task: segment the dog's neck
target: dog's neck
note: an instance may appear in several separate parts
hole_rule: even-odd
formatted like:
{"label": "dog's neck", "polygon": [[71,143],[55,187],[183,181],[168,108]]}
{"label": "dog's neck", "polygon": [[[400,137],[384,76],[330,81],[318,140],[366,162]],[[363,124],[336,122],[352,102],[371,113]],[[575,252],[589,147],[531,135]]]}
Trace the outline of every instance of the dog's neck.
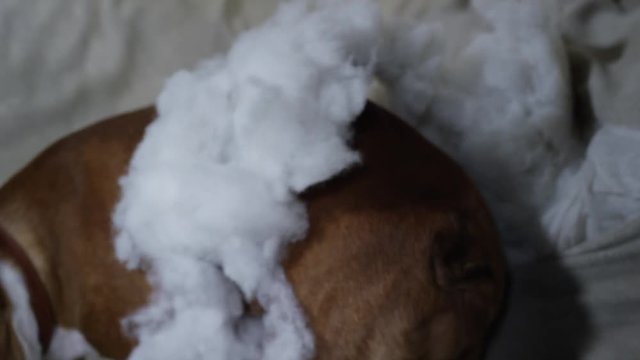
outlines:
{"label": "dog's neck", "polygon": [[51,299],[44,285],[35,268],[22,248],[5,230],[0,227],[0,261],[8,262],[15,267],[17,271],[21,273],[29,296],[29,302],[37,323],[38,329],[38,338],[43,353],[47,352],[52,337],[55,324],[55,317]]}

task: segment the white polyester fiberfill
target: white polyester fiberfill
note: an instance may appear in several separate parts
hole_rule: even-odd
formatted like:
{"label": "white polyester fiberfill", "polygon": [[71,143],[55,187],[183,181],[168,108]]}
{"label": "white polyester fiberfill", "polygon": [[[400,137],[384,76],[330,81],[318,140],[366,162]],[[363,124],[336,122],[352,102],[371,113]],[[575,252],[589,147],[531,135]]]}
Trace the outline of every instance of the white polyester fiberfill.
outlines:
{"label": "white polyester fiberfill", "polygon": [[413,124],[428,138],[458,161],[470,175],[485,197],[500,227],[509,260],[513,262],[527,261],[538,256],[546,256],[558,242],[546,238],[548,231],[541,227],[540,219],[553,196],[560,173],[579,160],[579,146],[573,133],[568,70],[559,32],[541,2],[512,0],[473,0],[462,2],[447,2],[447,6],[420,21],[396,21],[385,34],[386,38],[378,65],[381,81],[386,87],[391,108]]}
{"label": "white polyester fiberfill", "polygon": [[[121,179],[122,197],[114,213],[116,255],[127,267],[144,269],[154,290],[148,305],[126,318],[123,324],[140,343],[130,355],[130,359],[274,359],[309,359],[313,354],[313,339],[280,264],[281,256],[287,244],[304,236],[307,225],[305,208],[296,198],[297,193],[336,174],[358,160],[358,155],[348,148],[349,125],[364,107],[374,61],[375,46],[380,34],[377,8],[370,1],[312,2],[302,1],[286,3],[262,26],[241,35],[226,55],[203,63],[193,71],[180,71],[169,79],[157,102],[158,117],[148,128],[131,161],[128,174]],[[261,318],[252,318],[243,313],[243,302],[257,299],[266,312]]]}

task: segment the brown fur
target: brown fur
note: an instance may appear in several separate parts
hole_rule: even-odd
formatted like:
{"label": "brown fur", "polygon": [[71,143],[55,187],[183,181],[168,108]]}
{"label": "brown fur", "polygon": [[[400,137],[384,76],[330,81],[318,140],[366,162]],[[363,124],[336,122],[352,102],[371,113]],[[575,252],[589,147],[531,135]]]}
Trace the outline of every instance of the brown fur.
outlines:
{"label": "brown fur", "polygon": [[[474,359],[481,353],[488,329],[498,310],[504,287],[504,266],[496,231],[478,193],[458,166],[398,119],[370,103],[355,124],[353,145],[362,155],[363,163],[332,180],[315,186],[300,196],[308,208],[311,226],[306,239],[294,245],[285,261],[287,274],[316,336],[317,358],[322,360]],[[119,195],[118,178],[124,174],[130,157],[146,126],[154,117],[154,110],[147,109],[114,118],[67,137],[46,151],[0,189],[0,223],[19,243],[27,254],[47,288],[59,324],[79,329],[96,349],[106,356],[118,359],[126,357],[134,343],[120,332],[119,319],[144,305],[150,290],[142,272],[127,272],[113,256],[110,215]]]}

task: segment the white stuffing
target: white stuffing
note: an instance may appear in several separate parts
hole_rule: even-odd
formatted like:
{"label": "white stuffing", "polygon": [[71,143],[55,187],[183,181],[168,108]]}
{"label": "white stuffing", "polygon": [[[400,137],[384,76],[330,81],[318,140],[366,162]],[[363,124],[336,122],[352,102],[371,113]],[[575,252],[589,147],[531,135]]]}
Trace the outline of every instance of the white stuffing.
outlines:
{"label": "white stuffing", "polygon": [[558,31],[540,2],[517,1],[474,0],[458,8],[451,6],[433,12],[426,22],[412,23],[406,19],[391,24],[378,69],[391,108],[416,125],[421,132],[460,162],[485,195],[502,231],[510,260],[517,263],[551,252],[559,244],[547,242],[548,229],[543,228],[539,220],[554,195],[558,178],[565,169],[577,166],[583,150],[572,133],[570,93],[567,66]]}
{"label": "white stuffing", "polygon": [[[358,160],[358,154],[348,148],[349,125],[364,107],[374,62],[379,26],[377,7],[369,0],[325,2],[296,1],[283,4],[271,20],[260,27],[242,34],[227,55],[202,63],[195,71],[181,71],[169,79],[157,102],[158,117],[148,128],[131,161],[128,174],[121,179],[122,197],[114,212],[114,223],[118,232],[115,243],[117,257],[131,268],[144,268],[155,291],[149,304],[126,319],[123,324],[139,342],[130,359],[310,359],[313,354],[313,339],[279,262],[287,244],[303,237],[307,226],[305,209],[296,197],[297,193],[336,174]],[[243,302],[257,299],[266,312],[260,319],[243,315]]]}

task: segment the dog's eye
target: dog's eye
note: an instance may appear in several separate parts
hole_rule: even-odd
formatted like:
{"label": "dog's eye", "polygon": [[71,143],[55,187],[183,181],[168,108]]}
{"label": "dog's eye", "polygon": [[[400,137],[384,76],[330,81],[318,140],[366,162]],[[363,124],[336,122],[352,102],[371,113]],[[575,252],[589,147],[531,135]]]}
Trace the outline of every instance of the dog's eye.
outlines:
{"label": "dog's eye", "polygon": [[434,239],[434,245],[431,259],[435,280],[438,285],[444,288],[462,286],[473,283],[492,280],[494,276],[492,268],[489,263],[488,258],[483,252],[478,241],[472,235],[467,233],[462,229],[457,227],[450,231],[444,231],[437,234]]}

